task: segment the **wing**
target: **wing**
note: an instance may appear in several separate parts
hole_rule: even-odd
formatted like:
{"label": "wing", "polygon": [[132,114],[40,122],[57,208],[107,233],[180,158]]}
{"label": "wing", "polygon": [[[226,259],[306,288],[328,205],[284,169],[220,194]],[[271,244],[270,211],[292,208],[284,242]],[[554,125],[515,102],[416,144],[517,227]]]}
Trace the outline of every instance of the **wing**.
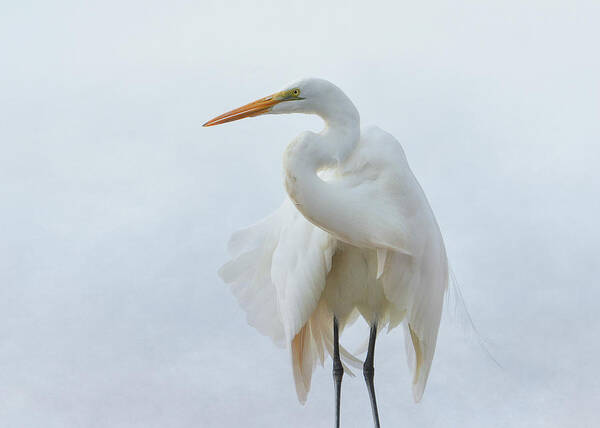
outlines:
{"label": "wing", "polygon": [[439,326],[443,307],[444,296],[448,283],[448,268],[446,254],[441,236],[437,237],[433,234],[424,238],[422,247],[412,255],[397,253],[390,254],[382,278],[385,295],[396,307],[400,311],[406,314],[404,321],[405,347],[409,367],[413,375],[413,395],[416,402],[420,401],[426,385],[435,351]]}
{"label": "wing", "polygon": [[434,216],[423,191],[410,169],[400,144],[394,137],[378,128],[372,127],[362,131],[359,143],[351,156],[336,168],[320,175],[327,185],[316,185],[319,195],[313,199],[320,210],[316,224],[351,245],[377,250],[377,277],[382,279],[386,296],[396,307],[399,313],[405,313],[405,334],[409,364],[414,374],[413,383],[413,393],[416,401],[420,400],[424,390],[434,354],[444,295],[448,280],[448,271],[444,243]]}
{"label": "wing", "polygon": [[[312,375],[317,362],[324,363],[325,352],[333,355],[333,337],[332,333],[333,317],[322,298],[328,275],[332,266],[332,259],[337,247],[337,241],[332,235],[308,222],[288,198],[284,206],[287,214],[281,227],[278,245],[273,255],[271,273],[273,282],[277,291],[279,310],[290,351],[297,395],[300,402],[304,405],[310,388]],[[340,353],[347,374],[353,375],[346,364],[362,367],[362,362],[349,353],[344,347],[340,345]]]}
{"label": "wing", "polygon": [[[413,394],[415,401],[419,401],[422,397],[431,366],[435,350],[444,297],[448,282],[448,265],[444,242],[434,215],[423,191],[409,167],[400,145],[394,137],[377,128],[371,128],[362,133],[360,148],[355,159],[346,168],[346,174],[351,176],[353,169],[360,171],[359,177],[371,169],[382,171],[374,180],[372,186],[379,181],[380,193],[387,192],[399,207],[390,209],[387,214],[400,216],[395,226],[403,228],[402,241],[397,243],[406,251],[391,251],[383,254],[378,250],[379,266],[377,275],[381,275],[386,296],[400,311],[405,311],[406,316],[404,324],[406,349],[409,366],[413,373]],[[367,205],[377,207],[377,203],[371,202]],[[383,227],[381,223],[373,227]],[[388,202],[379,204],[385,207]]]}
{"label": "wing", "polygon": [[221,267],[218,272],[223,281],[229,284],[232,292],[245,312],[248,324],[254,327],[262,334],[270,337],[277,346],[284,347],[286,343],[283,322],[279,314],[276,289],[271,277],[272,258],[279,242],[279,235],[286,213],[283,205],[279,210],[256,224],[236,232],[231,237],[228,246],[231,260]]}
{"label": "wing", "polygon": [[[359,141],[349,157],[342,162],[319,170],[316,176],[312,170],[314,161],[331,155],[307,149],[310,135],[293,144],[284,160],[286,171],[286,189],[299,210],[310,221],[344,242],[361,248],[380,249],[380,255],[385,257],[385,249],[409,254],[410,230],[405,221],[414,214],[414,207],[419,206],[421,195],[413,190],[409,182],[412,176],[400,144],[390,135],[376,128],[369,128],[361,133]],[[315,147],[322,142],[311,143]]]}
{"label": "wing", "polygon": [[248,323],[264,334],[272,338],[275,343],[281,346],[291,342],[296,335],[308,320],[315,309],[325,286],[326,276],[331,267],[331,260],[337,242],[331,235],[308,222],[294,207],[288,198],[277,211],[257,224],[237,232],[230,238],[229,251],[234,258],[220,269],[219,274],[225,282],[232,285],[232,291],[247,314]]}
{"label": "wing", "polygon": [[[269,336],[278,346],[287,346],[291,353],[294,378],[299,400],[304,403],[310,387],[312,373],[318,360],[323,364],[325,352],[332,353],[332,319],[321,299],[337,242],[331,235],[307,221],[297,210],[288,198],[277,211],[257,224],[235,233],[230,240],[228,248],[233,258],[218,271],[224,282],[231,284],[232,291],[247,315],[248,323],[263,334]],[[342,357],[346,363],[355,365],[357,361],[346,349],[341,349]]]}

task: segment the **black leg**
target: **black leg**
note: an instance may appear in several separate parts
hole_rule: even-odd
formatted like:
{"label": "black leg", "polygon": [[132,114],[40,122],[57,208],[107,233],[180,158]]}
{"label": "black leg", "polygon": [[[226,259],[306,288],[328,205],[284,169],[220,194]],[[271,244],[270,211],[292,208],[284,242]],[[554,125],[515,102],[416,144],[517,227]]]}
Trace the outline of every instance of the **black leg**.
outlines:
{"label": "black leg", "polygon": [[335,394],[335,428],[340,428],[340,403],[341,385],[343,374],[343,369],[340,358],[339,353],[339,342],[338,323],[337,318],[334,317],[333,324],[334,343],[333,366],[333,375]]}
{"label": "black leg", "polygon": [[377,324],[375,321],[371,327],[368,350],[367,356],[363,366],[363,373],[366,383],[370,399],[374,423],[375,428],[380,428],[379,418],[374,387],[374,351],[377,332]]}

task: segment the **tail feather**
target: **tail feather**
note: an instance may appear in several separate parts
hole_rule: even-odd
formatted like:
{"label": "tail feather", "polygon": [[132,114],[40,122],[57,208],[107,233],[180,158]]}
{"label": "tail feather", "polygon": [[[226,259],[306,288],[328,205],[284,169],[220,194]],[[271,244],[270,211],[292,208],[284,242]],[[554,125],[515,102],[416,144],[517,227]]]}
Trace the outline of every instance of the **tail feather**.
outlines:
{"label": "tail feather", "polygon": [[[332,332],[333,318],[326,306],[324,301],[320,301],[318,306],[307,323],[301,329],[296,335],[292,341],[290,347],[294,379],[298,398],[301,404],[305,404],[306,400],[311,384],[312,374],[316,366],[317,362],[324,364],[325,356],[325,350],[329,355],[333,355],[333,339]],[[354,375],[349,367],[362,367],[362,361],[357,358],[342,346],[340,346],[340,355],[345,373],[353,377]]]}

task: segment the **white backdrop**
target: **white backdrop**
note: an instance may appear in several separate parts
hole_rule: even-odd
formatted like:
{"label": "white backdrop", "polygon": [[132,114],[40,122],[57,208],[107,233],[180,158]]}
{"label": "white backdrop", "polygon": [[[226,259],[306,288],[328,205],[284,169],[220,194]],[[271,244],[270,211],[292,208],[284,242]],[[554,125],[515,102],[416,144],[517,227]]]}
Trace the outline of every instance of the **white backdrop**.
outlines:
{"label": "white backdrop", "polygon": [[[215,1],[129,2],[3,2],[0,11],[0,427],[330,427],[334,421],[330,362],[316,372],[306,407],[296,402],[288,356],[251,328],[215,270],[226,260],[225,245],[231,232],[270,213],[282,201],[281,156],[285,145],[304,128],[319,129],[319,119],[302,116],[267,116],[208,129],[200,127],[209,118],[274,91],[300,76],[324,77],[339,85],[356,102],[364,124],[377,124],[401,140],[412,167],[428,195],[446,239],[449,255],[474,321],[503,369],[497,368],[459,324],[444,321],[427,390],[421,404],[413,404],[400,331],[380,337],[376,355],[376,385],[383,427],[593,427],[600,397],[599,245],[600,63],[598,52],[600,8],[597,1],[375,2],[250,2]],[[343,379],[342,422],[344,427],[372,426],[367,394],[361,377]],[[341,337],[345,343],[359,343],[368,332],[364,324]]]}

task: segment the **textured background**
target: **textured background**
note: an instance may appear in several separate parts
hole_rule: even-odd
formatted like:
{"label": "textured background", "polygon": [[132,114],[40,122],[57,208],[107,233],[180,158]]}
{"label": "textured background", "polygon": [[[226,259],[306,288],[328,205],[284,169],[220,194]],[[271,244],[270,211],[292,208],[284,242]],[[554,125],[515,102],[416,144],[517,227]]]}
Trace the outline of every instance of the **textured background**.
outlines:
{"label": "textured background", "polygon": [[[430,200],[446,239],[449,255],[475,324],[504,368],[497,368],[461,324],[445,318],[429,383],[422,404],[413,404],[400,330],[380,338],[376,356],[376,385],[384,427],[595,427],[600,397],[599,245],[600,63],[598,52],[600,9],[597,1],[393,2],[389,4],[303,1],[283,7],[280,2],[185,1],[161,2],[3,2],[0,6],[0,419],[1,427],[330,427],[333,420],[330,362],[316,372],[306,407],[296,402],[288,356],[248,326],[232,295],[215,274],[226,258],[225,245],[231,232],[268,214],[282,201],[281,155],[285,146],[300,130],[321,126],[316,117],[270,116],[203,130],[200,124],[215,115],[269,93],[301,76],[320,76],[337,83],[355,101],[365,124],[375,123],[398,137]],[[361,378],[344,378],[342,420],[344,427],[372,426],[368,398]],[[360,343],[368,330],[361,324],[343,336],[344,343]]]}

